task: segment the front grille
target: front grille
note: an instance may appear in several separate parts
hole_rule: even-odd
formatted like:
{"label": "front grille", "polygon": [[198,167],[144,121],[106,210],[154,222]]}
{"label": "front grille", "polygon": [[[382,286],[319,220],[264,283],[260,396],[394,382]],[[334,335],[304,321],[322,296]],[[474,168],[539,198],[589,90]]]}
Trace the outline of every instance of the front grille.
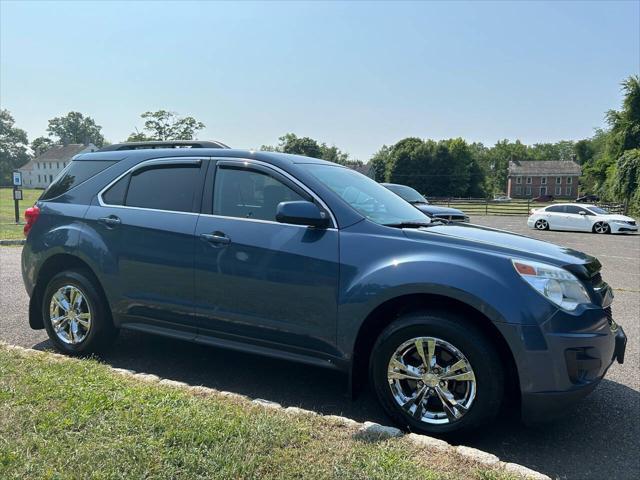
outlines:
{"label": "front grille", "polygon": [[609,325],[612,326],[613,324],[613,319],[612,310],[611,306],[609,306],[604,309],[605,314],[606,314]]}
{"label": "front grille", "polygon": [[448,215],[444,214],[442,215],[435,215],[435,217],[450,221],[457,222],[465,221],[465,216],[463,215]]}

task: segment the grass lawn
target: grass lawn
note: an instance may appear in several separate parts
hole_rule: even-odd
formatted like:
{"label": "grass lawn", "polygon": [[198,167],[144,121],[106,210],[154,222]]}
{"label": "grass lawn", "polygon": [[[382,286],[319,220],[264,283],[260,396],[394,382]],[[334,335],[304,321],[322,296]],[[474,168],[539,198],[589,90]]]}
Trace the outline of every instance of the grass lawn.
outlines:
{"label": "grass lawn", "polygon": [[[23,239],[23,225],[15,225],[14,203],[13,199],[12,188],[0,188],[0,239]],[[20,214],[20,222],[24,223],[24,210],[32,206],[42,193],[43,190],[37,189],[23,189],[23,200],[19,202]]]}
{"label": "grass lawn", "polygon": [[141,382],[115,374],[95,360],[62,360],[43,354],[26,355],[0,345],[0,479],[47,478],[334,478],[508,479],[515,478],[500,470],[494,470],[471,463],[456,454],[444,454],[417,447],[404,438],[376,441],[365,441],[354,437],[355,429],[337,425],[324,418],[308,415],[292,415],[282,411],[267,409],[245,401]]}

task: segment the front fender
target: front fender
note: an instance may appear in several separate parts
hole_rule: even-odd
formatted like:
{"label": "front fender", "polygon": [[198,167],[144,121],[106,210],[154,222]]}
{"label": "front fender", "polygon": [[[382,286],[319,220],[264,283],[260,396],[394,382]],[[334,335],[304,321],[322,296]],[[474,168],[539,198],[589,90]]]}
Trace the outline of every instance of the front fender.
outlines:
{"label": "front fender", "polygon": [[556,310],[521,279],[514,270],[510,260],[501,255],[434,242],[413,241],[403,237],[391,235],[379,236],[375,242],[364,242],[362,234],[346,232],[341,238],[341,259],[342,267],[339,294],[338,330],[337,335],[340,349],[348,355],[352,353],[360,328],[372,312],[387,301],[407,295],[423,294],[440,296],[461,302],[479,311],[495,323],[509,323],[523,325],[536,325],[553,314]]}

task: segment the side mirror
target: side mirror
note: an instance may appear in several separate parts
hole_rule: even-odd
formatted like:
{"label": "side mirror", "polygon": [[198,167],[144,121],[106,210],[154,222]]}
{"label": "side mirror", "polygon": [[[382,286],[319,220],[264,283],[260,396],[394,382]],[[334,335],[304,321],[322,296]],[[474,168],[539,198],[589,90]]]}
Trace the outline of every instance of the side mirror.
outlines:
{"label": "side mirror", "polygon": [[587,212],[582,210],[580,212],[579,210],[579,215],[587,215]]}
{"label": "side mirror", "polygon": [[280,202],[277,207],[276,220],[281,223],[286,223],[298,225],[305,225],[320,228],[327,228],[330,224],[329,218],[325,212],[321,211],[317,205],[308,201],[289,201],[285,202]]}

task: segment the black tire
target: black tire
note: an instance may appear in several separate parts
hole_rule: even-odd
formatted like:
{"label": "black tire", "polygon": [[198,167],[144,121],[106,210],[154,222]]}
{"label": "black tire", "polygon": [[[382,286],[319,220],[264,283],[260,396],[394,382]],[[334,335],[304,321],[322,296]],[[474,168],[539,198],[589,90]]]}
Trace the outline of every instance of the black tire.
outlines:
{"label": "black tire", "polygon": [[535,222],[534,227],[538,230],[549,230],[549,224],[546,220],[542,219],[540,219]]}
{"label": "black tire", "polygon": [[611,233],[611,229],[609,225],[605,222],[596,222],[593,227],[592,230],[593,233],[602,234],[607,234]]}
{"label": "black tire", "polygon": [[[66,354],[73,355],[86,355],[99,352],[110,346],[117,335],[118,331],[113,324],[108,306],[99,286],[95,282],[89,273],[81,270],[70,270],[59,273],[52,278],[47,285],[42,300],[42,308],[43,322],[48,335],[56,349]],[[67,286],[76,287],[82,294],[91,315],[91,323],[84,339],[76,344],[66,343],[57,334],[52,324],[50,312],[50,306],[54,294],[61,288]]]}
{"label": "black tire", "polygon": [[[402,315],[382,332],[375,344],[372,351],[369,365],[371,384],[382,406],[387,413],[401,428],[420,433],[440,435],[453,434],[474,429],[494,419],[499,412],[504,395],[504,371],[498,354],[486,335],[469,321],[458,315],[449,312],[437,311],[421,311]],[[445,424],[433,424],[416,419],[399,405],[393,396],[387,374],[390,359],[398,347],[409,340],[418,337],[435,337],[449,343],[458,349],[470,363],[475,375],[476,395],[467,412],[458,419]]]}

